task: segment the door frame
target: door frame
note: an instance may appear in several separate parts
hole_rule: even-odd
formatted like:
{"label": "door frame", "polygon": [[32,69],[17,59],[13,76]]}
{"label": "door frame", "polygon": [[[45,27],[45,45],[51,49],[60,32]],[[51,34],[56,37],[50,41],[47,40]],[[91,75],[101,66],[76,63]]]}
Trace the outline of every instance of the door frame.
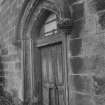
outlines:
{"label": "door frame", "polygon": [[[62,33],[63,31],[65,36],[66,34],[63,29],[67,29],[68,31],[68,27],[65,27],[65,24],[66,20],[69,20],[71,19],[71,11],[69,7],[70,6],[66,4],[68,3],[64,3],[64,1],[59,2],[58,0],[56,2],[49,0],[34,0],[28,1],[30,0],[25,0],[25,1],[22,8],[20,13],[18,19],[16,30],[16,39],[14,43],[14,45],[22,51],[20,51],[21,55],[21,66],[23,73],[23,99],[24,103],[37,103],[37,101],[34,102],[35,97],[36,97],[34,93],[35,93],[37,89],[36,88],[35,74],[36,72],[34,66],[34,62],[33,57],[34,48],[36,45],[36,44],[35,40],[38,39],[39,31],[42,25],[43,21],[44,21],[42,17],[44,17],[49,16],[45,13],[48,11],[50,11],[56,14],[59,18],[58,25],[60,22],[61,26],[60,30],[62,30]],[[69,24],[68,21],[67,22],[67,24]],[[66,100],[67,104],[68,105],[68,101],[67,102]],[[65,93],[68,94],[68,92]],[[38,26],[38,31],[37,29]],[[66,43],[66,38],[65,41]],[[67,34],[69,34],[68,32]]]}
{"label": "door frame", "polygon": [[[65,102],[65,105],[68,105],[69,100],[68,99],[69,95],[68,97],[69,94],[68,89],[68,68],[67,61],[68,63],[67,58],[67,51],[68,47],[67,44],[68,46],[67,42],[68,44],[67,39],[67,35],[62,32],[58,32],[58,33],[55,34],[57,35],[51,35],[40,38],[37,39],[37,41],[36,39],[34,43],[36,43],[36,47],[37,47],[39,51],[41,49],[39,48],[52,44],[56,44],[61,42],[63,47],[63,53],[62,51],[63,55],[63,59],[64,67],[63,66],[64,71],[63,69],[64,75],[64,79],[63,77],[64,81],[63,79],[64,89],[65,87],[64,92],[65,92],[64,95],[65,99],[64,97],[65,101],[64,99]],[[41,58],[40,56],[40,60],[41,62]],[[41,64],[40,62],[40,66],[41,68]]]}

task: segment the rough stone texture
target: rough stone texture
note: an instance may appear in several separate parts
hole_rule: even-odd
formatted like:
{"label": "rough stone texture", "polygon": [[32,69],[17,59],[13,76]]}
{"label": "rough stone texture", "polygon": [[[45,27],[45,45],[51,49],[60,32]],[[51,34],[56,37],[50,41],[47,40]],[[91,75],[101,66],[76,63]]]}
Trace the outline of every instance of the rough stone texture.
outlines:
{"label": "rough stone texture", "polygon": [[72,95],[72,97],[70,101],[71,105],[94,105],[94,103],[91,97],[91,96],[86,95],[73,92],[71,95]]}
{"label": "rough stone texture", "polygon": [[73,13],[72,14],[73,20],[77,20],[84,17],[84,2],[76,4],[74,4],[72,5]]}
{"label": "rough stone texture", "polygon": [[87,77],[89,76],[77,75],[72,75],[70,79],[72,80],[70,82],[72,83],[72,87],[71,85],[73,91],[78,92],[84,93],[87,94],[91,93],[92,86],[92,82],[91,78]]}
{"label": "rough stone texture", "polygon": [[[70,37],[70,41],[69,45],[70,51],[70,58],[69,56],[71,70],[69,70],[69,84],[71,85],[70,88],[70,97],[72,104],[73,105],[104,105],[105,103],[105,5],[104,7],[105,1],[103,0],[83,0],[84,3],[81,6],[80,3],[78,1],[72,4],[77,6],[78,10],[72,7],[72,8],[75,13],[73,13],[74,17],[76,18],[74,22],[73,32],[72,33]],[[78,11],[77,13],[75,12]]]}
{"label": "rough stone texture", "polygon": [[[70,35],[69,44],[70,53],[68,59],[70,63],[71,69],[70,69],[68,74],[69,86],[69,90],[70,94],[69,98],[71,105],[85,105],[98,105],[105,105],[105,5],[105,1],[103,0],[67,0],[70,4],[71,11],[72,13],[72,17],[71,15],[73,22],[72,31]],[[1,74],[5,74],[5,78],[0,78],[0,91],[2,91],[2,86],[10,95],[15,97],[16,103],[18,99],[19,100],[23,100],[23,90],[22,92],[23,82],[22,67],[21,63],[22,59],[20,47],[20,41],[14,43],[15,39],[16,26],[18,17],[22,4],[24,0],[0,0],[0,69]],[[29,85],[27,81],[26,80],[27,89]],[[69,16],[66,14],[65,12],[66,16]],[[28,51],[26,55],[28,55]],[[18,47],[14,46],[17,45]]]}
{"label": "rough stone texture", "polygon": [[[19,14],[21,8],[24,0],[0,0],[0,56],[1,58],[0,63],[0,68],[1,72],[2,70],[4,71],[5,85],[3,85],[3,87],[4,91],[10,94],[14,99],[16,104],[21,103],[19,102],[23,101],[23,74],[22,70],[21,65],[22,58],[20,57],[21,55],[21,50],[14,45],[15,38],[15,34],[17,21]],[[2,79],[4,78],[0,78],[0,84],[2,83]]]}

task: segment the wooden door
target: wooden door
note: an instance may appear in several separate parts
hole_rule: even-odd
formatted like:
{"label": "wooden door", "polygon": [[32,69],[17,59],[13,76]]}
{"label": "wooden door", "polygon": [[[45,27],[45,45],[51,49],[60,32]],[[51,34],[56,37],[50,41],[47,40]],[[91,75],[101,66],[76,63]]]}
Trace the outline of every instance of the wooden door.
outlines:
{"label": "wooden door", "polygon": [[38,40],[37,45],[39,46],[36,46],[40,49],[41,55],[41,60],[42,76],[42,87],[43,95],[42,93],[43,97],[43,105],[65,105],[66,100],[66,96],[65,92],[66,88],[65,83],[66,79],[65,81],[65,64],[64,47],[64,39],[63,41],[64,37],[61,35],[56,35],[58,36],[54,35],[56,36],[51,36],[44,38]]}

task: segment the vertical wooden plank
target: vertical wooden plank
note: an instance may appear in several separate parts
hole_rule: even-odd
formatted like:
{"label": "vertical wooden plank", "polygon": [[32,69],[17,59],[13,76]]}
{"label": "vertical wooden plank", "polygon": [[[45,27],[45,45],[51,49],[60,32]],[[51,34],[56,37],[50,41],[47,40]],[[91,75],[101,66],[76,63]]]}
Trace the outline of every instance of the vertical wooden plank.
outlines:
{"label": "vertical wooden plank", "polygon": [[56,45],[53,45],[52,48],[52,64],[54,76],[54,85],[55,83],[57,78],[56,77],[57,71],[56,73],[57,69],[57,58],[56,49]]}
{"label": "vertical wooden plank", "polygon": [[[53,43],[48,45],[44,45],[40,46],[41,52],[42,68],[42,74],[44,78],[42,79],[47,81],[48,82],[43,82],[43,101],[44,105],[46,104],[46,105],[50,104],[48,105],[65,105],[66,103],[65,99],[67,94],[65,93],[66,87],[65,88],[65,83],[63,83],[63,81],[65,78],[65,73],[66,69],[65,68],[66,64],[64,60],[65,60],[66,54],[65,55],[63,54],[67,51],[63,52],[64,48],[65,45],[62,44],[65,44],[61,41],[58,43]],[[58,92],[61,91],[60,93]],[[44,96],[47,95],[46,97]],[[49,93],[49,97],[48,95]],[[53,86],[55,87],[52,87]]]}
{"label": "vertical wooden plank", "polygon": [[[41,56],[41,52],[39,48],[35,47],[34,48],[34,55],[33,53],[34,58],[33,62],[35,62],[33,67],[34,71],[34,95],[38,100],[37,104],[40,105],[42,104],[42,71],[41,58],[40,60]],[[35,46],[35,45],[34,44],[34,46]]]}
{"label": "vertical wooden plank", "polygon": [[56,105],[55,100],[55,95],[54,88],[49,88],[49,105]]}
{"label": "vertical wooden plank", "polygon": [[52,65],[53,67],[52,54],[52,46],[49,46],[48,50],[49,49],[48,53],[49,51],[48,56],[49,69],[49,81],[50,83],[54,83],[54,71]]}
{"label": "vertical wooden plank", "polygon": [[45,87],[43,87],[43,104],[45,105],[49,105],[49,89]]}
{"label": "vertical wooden plank", "polygon": [[57,81],[58,83],[62,83],[63,81],[63,62],[62,49],[62,43],[61,43],[56,46],[57,56]]}
{"label": "vertical wooden plank", "polygon": [[59,105],[65,105],[65,99],[64,92],[63,89],[60,93],[59,91]]}
{"label": "vertical wooden plank", "polygon": [[42,59],[41,57],[42,63],[42,72],[43,80],[44,82],[48,82],[48,55],[47,57],[48,53],[47,49],[48,48],[44,47],[42,48],[41,49],[41,55]]}

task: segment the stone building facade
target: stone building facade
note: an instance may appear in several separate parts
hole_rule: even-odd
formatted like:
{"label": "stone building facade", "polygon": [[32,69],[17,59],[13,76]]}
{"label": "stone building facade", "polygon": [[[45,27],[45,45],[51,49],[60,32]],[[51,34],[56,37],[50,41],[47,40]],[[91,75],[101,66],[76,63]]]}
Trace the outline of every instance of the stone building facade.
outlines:
{"label": "stone building facade", "polygon": [[[44,104],[49,105],[47,104],[77,105],[105,105],[105,34],[105,0],[0,0],[0,95],[1,99],[0,103],[4,98],[4,102],[8,101],[17,105],[20,104],[29,105],[35,104],[39,105],[40,104]],[[45,83],[43,81],[43,54],[44,48],[49,49],[46,53],[49,55],[48,51],[51,49],[53,57],[52,63],[54,68],[54,74],[56,71],[59,64],[62,70],[63,67],[63,71],[58,71],[58,77],[49,74],[48,77],[52,76],[54,79],[54,84],[52,81],[52,86],[49,82]],[[44,24],[47,19],[51,14],[55,14],[57,17],[57,25],[58,33],[54,36],[49,36],[45,38],[40,38],[40,33],[41,29],[44,25]],[[61,80],[63,77],[63,83],[61,84],[57,83],[56,77]],[[60,52],[56,48],[64,49]],[[49,65],[51,66],[48,61]],[[64,56],[60,57],[59,56]]]}
{"label": "stone building facade", "polygon": [[[9,100],[13,101],[12,100],[12,98],[17,103],[18,100],[20,104],[23,100],[23,73],[21,65],[21,52],[20,48],[16,47],[14,41],[15,43],[15,40],[16,26],[19,13],[21,9],[22,5],[24,1],[22,0],[0,0],[0,43],[1,41],[0,48],[0,82],[1,90],[0,92],[1,96],[10,98]],[[14,96],[14,99],[13,98]]]}

